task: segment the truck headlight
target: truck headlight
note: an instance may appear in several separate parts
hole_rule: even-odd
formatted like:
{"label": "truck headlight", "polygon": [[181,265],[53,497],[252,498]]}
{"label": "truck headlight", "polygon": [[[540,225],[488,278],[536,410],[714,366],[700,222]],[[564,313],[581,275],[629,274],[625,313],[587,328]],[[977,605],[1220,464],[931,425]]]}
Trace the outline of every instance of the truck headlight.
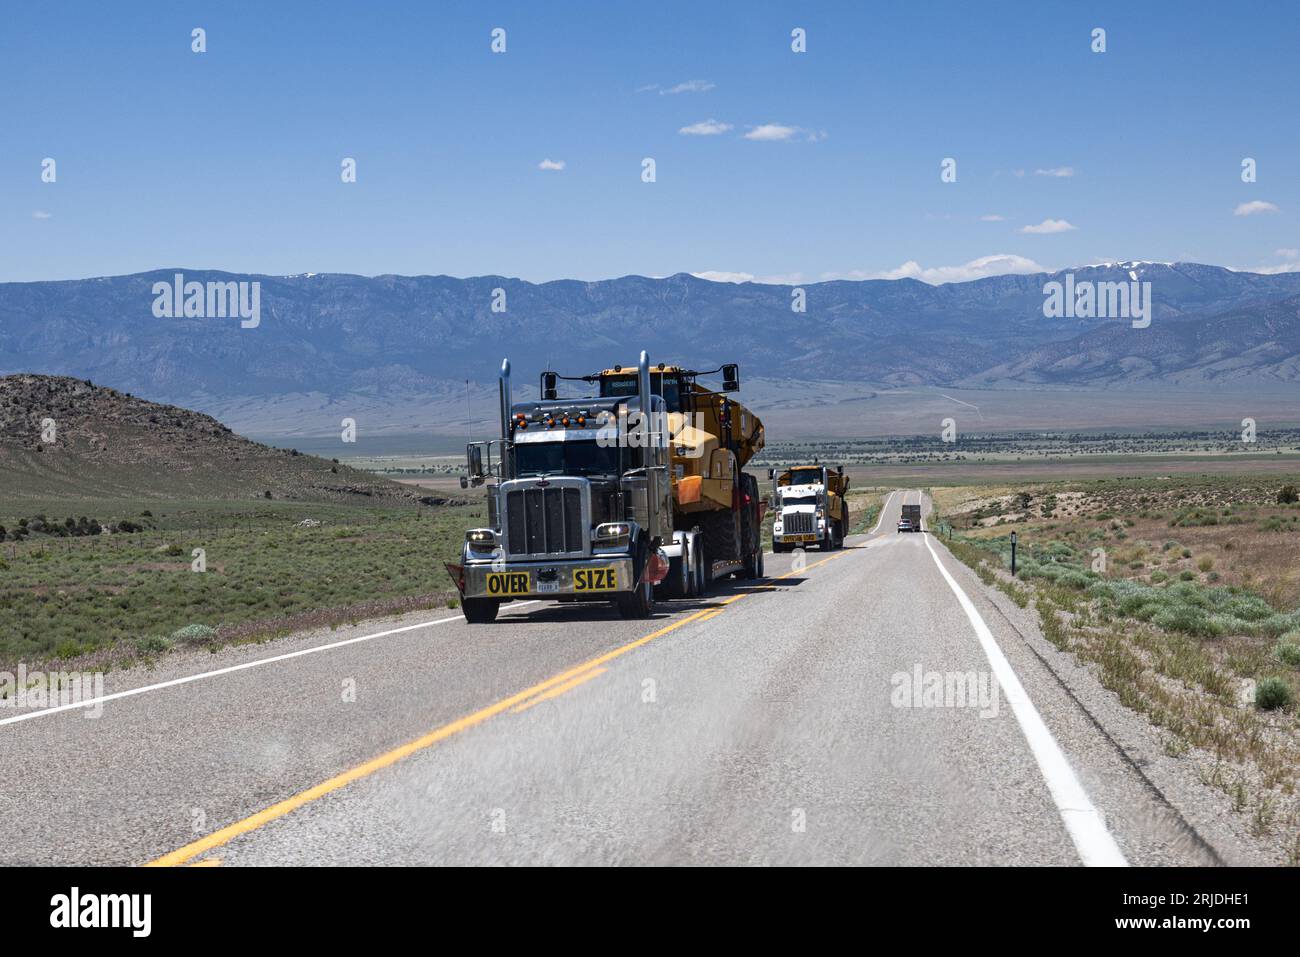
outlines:
{"label": "truck headlight", "polygon": [[629,542],[631,530],[631,524],[620,522],[604,523],[596,527],[594,535],[596,547],[613,547],[626,546]]}
{"label": "truck headlight", "polygon": [[465,538],[471,548],[480,549],[489,549],[495,545],[495,532],[491,529],[480,528],[467,531]]}

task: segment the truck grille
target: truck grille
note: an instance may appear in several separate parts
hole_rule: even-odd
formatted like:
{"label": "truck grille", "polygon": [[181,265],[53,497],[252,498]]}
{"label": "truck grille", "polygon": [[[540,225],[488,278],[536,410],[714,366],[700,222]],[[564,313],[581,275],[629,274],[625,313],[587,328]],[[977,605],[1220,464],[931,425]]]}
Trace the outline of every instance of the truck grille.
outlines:
{"label": "truck grille", "polygon": [[580,489],[571,487],[516,489],[506,494],[506,532],[507,554],[511,556],[547,554],[584,553],[585,546]]}
{"label": "truck grille", "polygon": [[814,514],[810,512],[790,512],[782,516],[783,534],[801,534],[812,533],[814,529]]}

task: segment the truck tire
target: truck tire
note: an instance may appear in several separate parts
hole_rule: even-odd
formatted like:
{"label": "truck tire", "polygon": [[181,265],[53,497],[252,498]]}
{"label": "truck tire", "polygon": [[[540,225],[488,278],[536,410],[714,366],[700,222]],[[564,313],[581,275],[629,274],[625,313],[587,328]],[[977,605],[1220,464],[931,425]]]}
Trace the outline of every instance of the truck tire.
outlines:
{"label": "truck tire", "polygon": [[740,529],[737,515],[733,510],[703,513],[701,521],[706,555],[709,561],[728,560],[735,560],[741,557]]}
{"label": "truck tire", "polygon": [[653,587],[646,581],[642,581],[634,591],[617,596],[615,603],[620,617],[627,619],[644,619],[650,617],[654,609]]}
{"label": "truck tire", "polygon": [[689,597],[691,590],[694,569],[692,564],[693,558],[690,552],[689,546],[684,544],[681,556],[669,559],[669,573],[662,583],[656,587],[656,598],[672,599]]}
{"label": "truck tire", "polygon": [[462,603],[462,612],[467,623],[474,624],[484,624],[493,622],[496,618],[501,602],[493,599],[475,598],[465,598]]}
{"label": "truck tire", "polygon": [[702,535],[696,538],[696,546],[693,557],[693,584],[691,597],[696,598],[702,597],[706,594],[709,583],[709,559]]}
{"label": "truck tire", "polygon": [[843,523],[842,526],[842,542],[851,532],[852,526],[849,508],[846,501],[842,506]]}
{"label": "truck tire", "polygon": [[655,603],[654,588],[646,574],[646,568],[648,561],[648,551],[642,543],[636,551],[637,560],[633,565],[638,576],[636,588],[630,592],[617,595],[614,602],[620,617],[627,619],[642,619],[650,617],[653,612]]}

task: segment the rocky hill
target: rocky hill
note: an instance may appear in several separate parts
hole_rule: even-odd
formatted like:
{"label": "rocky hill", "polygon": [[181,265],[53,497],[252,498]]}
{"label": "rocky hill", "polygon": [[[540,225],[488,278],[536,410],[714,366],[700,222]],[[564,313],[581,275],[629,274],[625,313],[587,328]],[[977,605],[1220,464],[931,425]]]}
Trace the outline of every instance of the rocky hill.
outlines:
{"label": "rocky hill", "polygon": [[117,390],[66,377],[22,374],[0,377],[0,499],[41,498],[161,498],[333,500],[417,500],[418,492],[329,460],[249,441],[209,416],[178,407],[150,402]]}

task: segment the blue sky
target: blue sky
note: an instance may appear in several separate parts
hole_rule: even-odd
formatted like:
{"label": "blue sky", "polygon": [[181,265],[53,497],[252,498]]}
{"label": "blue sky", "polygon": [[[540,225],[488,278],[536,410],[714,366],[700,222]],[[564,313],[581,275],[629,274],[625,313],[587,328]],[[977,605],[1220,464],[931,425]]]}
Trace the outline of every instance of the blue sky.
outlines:
{"label": "blue sky", "polygon": [[[330,272],[517,276],[531,280],[704,272],[796,281],[912,275],[932,281],[1111,260],[1201,261],[1239,268],[1300,269],[1300,126],[1294,120],[1300,12],[1287,3],[655,3],[126,3],[9,4],[0,32],[0,85],[6,93],[0,137],[0,281],[77,278],[176,266],[274,274]],[[1258,160],[1258,183],[1241,182],[1242,157]],[[342,158],[357,159],[357,183],[340,182]],[[492,28],[507,30],[507,53],[489,51]],[[190,52],[192,28],[207,30],[207,53]],[[792,28],[807,29],[807,53],[790,51]],[[1090,52],[1092,28],[1106,28],[1107,52]],[[710,136],[679,132],[710,121],[728,129]],[[43,158],[57,160],[57,183],[40,182]],[[957,182],[940,182],[943,158],[957,159]],[[657,182],[641,182],[642,158],[655,158]]]}

